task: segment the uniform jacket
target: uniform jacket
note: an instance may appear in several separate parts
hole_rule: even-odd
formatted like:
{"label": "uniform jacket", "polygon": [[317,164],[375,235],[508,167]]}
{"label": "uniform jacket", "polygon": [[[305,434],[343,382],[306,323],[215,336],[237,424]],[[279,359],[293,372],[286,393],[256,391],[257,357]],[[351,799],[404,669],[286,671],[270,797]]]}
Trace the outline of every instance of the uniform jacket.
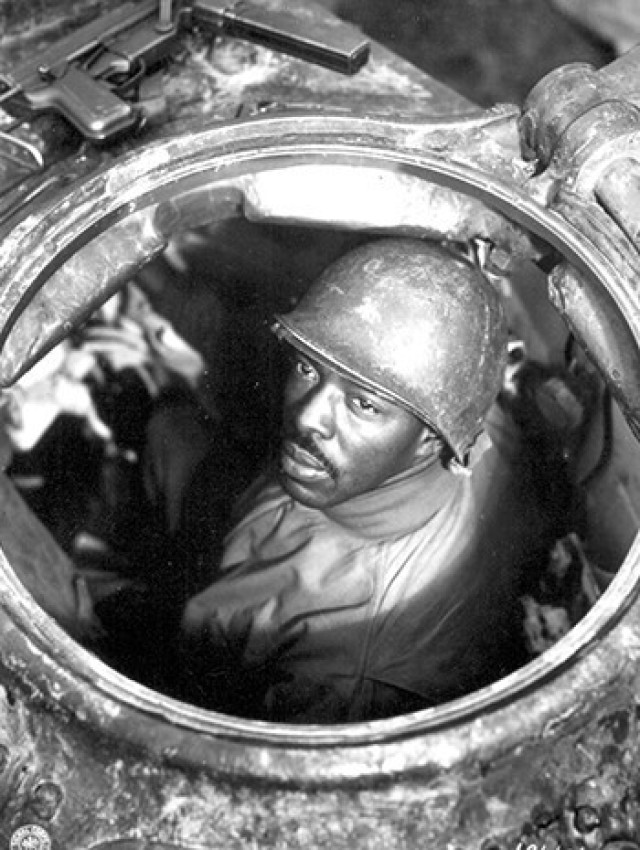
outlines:
{"label": "uniform jacket", "polygon": [[273,476],[263,476],[242,499],[243,516],[227,537],[218,579],[189,601],[182,623],[191,662],[198,655],[202,664],[191,666],[211,707],[272,720],[337,723],[381,717],[433,704],[462,694],[498,677],[508,668],[518,637],[514,607],[524,563],[541,544],[542,519],[532,509],[526,474],[516,468],[517,446],[510,445],[503,430],[469,477],[456,475],[433,460],[387,481],[382,487],[325,511],[305,507],[286,494]]}

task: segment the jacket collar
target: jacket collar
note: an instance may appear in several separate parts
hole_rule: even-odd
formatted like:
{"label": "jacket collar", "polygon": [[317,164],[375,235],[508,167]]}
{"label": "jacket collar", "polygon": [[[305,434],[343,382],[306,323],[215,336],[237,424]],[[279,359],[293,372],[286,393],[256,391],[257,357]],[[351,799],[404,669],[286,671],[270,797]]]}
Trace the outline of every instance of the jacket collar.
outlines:
{"label": "jacket collar", "polygon": [[430,521],[454,496],[463,484],[461,478],[452,474],[437,461],[430,459],[390,479],[377,488],[324,511],[327,517],[354,534],[371,539],[388,539],[401,536],[416,530]]}

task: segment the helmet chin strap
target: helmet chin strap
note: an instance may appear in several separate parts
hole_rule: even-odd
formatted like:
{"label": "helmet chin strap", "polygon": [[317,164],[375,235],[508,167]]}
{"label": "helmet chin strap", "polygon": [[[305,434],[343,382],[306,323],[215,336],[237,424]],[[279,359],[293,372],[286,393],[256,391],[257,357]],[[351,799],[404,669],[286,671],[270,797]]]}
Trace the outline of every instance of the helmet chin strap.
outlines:
{"label": "helmet chin strap", "polygon": [[448,465],[448,469],[455,475],[468,476],[472,474],[474,468],[478,463],[486,451],[491,447],[492,443],[491,439],[486,430],[482,430],[466,454],[463,463],[453,456]]}

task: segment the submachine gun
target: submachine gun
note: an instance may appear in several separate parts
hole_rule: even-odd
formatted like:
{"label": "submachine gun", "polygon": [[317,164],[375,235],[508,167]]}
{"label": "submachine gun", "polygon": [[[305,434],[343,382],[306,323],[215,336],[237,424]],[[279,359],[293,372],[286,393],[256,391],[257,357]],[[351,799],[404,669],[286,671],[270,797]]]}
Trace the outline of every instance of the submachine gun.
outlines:
{"label": "submachine gun", "polygon": [[368,60],[369,44],[357,29],[341,22],[340,26],[314,25],[313,31],[300,16],[240,0],[196,0],[173,7],[171,0],[137,0],[80,28],[38,56],[1,75],[0,106],[14,117],[26,120],[43,113],[57,113],[65,118],[89,141],[105,143],[141,126],[149,116],[139,90],[145,78],[180,50],[180,38],[185,32],[194,31],[215,36],[225,34],[251,41],[349,75],[357,72]]}

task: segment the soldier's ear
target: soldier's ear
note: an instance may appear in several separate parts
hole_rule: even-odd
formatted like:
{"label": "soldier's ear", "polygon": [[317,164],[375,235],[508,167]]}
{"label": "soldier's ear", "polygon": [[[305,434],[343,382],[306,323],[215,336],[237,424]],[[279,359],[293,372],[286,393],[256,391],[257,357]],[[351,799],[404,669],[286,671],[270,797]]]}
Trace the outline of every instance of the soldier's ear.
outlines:
{"label": "soldier's ear", "polygon": [[416,450],[416,458],[421,460],[432,457],[440,457],[443,449],[444,444],[442,440],[432,429],[425,425],[419,435]]}

